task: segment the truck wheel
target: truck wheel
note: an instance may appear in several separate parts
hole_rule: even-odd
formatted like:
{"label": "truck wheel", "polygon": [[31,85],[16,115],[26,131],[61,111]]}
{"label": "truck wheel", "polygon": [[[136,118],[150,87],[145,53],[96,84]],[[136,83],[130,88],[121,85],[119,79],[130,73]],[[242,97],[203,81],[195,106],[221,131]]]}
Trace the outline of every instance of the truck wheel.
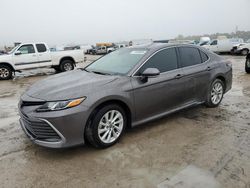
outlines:
{"label": "truck wheel", "polygon": [[249,50],[248,49],[244,49],[241,51],[241,55],[247,56],[245,55],[247,55]]}
{"label": "truck wheel", "polygon": [[10,66],[4,65],[0,65],[0,80],[8,80],[12,78],[13,71],[12,70]]}
{"label": "truck wheel", "polygon": [[247,58],[245,65],[245,71],[248,73],[250,73],[250,58]]}
{"label": "truck wheel", "polygon": [[62,72],[69,71],[73,70],[74,69],[74,65],[72,60],[63,60],[61,64],[60,65],[60,69]]}

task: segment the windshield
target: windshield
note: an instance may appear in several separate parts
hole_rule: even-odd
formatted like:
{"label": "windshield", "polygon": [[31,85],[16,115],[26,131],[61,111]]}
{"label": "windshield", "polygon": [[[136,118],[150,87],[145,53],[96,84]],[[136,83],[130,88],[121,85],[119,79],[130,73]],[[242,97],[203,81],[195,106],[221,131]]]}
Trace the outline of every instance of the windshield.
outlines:
{"label": "windshield", "polygon": [[124,75],[128,73],[140,60],[143,57],[147,51],[147,49],[142,49],[124,48],[119,50],[118,50],[111,53],[99,59],[87,67],[85,70],[91,72],[96,72],[110,74],[117,74]]}
{"label": "windshield", "polygon": [[9,53],[8,51],[8,54],[12,54],[20,45],[15,46]]}

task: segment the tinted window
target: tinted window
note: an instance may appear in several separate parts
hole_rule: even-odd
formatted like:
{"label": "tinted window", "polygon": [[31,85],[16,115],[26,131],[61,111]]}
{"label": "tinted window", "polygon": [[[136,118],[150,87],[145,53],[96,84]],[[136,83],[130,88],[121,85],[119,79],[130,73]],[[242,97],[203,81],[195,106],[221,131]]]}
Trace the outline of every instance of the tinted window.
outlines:
{"label": "tinted window", "polygon": [[19,51],[23,54],[26,54],[35,53],[34,46],[32,45],[25,45],[21,46],[18,50]]}
{"label": "tinted window", "polygon": [[190,66],[194,65],[202,63],[201,62],[201,57],[198,49],[197,48],[187,47],[181,47],[179,48],[180,54],[181,66],[184,67]]}
{"label": "tinted window", "polygon": [[217,43],[217,40],[214,40],[210,45],[217,45],[218,41]]}
{"label": "tinted window", "polygon": [[177,59],[176,50],[173,48],[169,49],[163,50],[159,52],[153,56],[141,67],[140,72],[141,74],[145,69],[150,68],[157,68],[161,73],[164,72],[173,70],[178,68]]}
{"label": "tinted window", "polygon": [[41,53],[42,52],[46,52],[47,50],[45,45],[43,44],[36,44],[37,51]]}
{"label": "tinted window", "polygon": [[208,60],[208,57],[204,52],[200,51],[202,62],[204,62]]}

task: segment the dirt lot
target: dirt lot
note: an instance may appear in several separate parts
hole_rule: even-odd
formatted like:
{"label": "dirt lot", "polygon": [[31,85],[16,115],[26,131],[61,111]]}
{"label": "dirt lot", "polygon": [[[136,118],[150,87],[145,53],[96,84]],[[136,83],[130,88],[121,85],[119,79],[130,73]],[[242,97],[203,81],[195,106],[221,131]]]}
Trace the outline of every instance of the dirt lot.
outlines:
{"label": "dirt lot", "polygon": [[[211,109],[201,106],[186,110],[169,116],[163,119],[128,130],[119,143],[112,147],[104,150],[98,150],[88,146],[82,146],[68,149],[58,150],[43,148],[31,143],[24,134],[19,125],[17,106],[20,95],[33,83],[54,73],[54,70],[44,69],[28,71],[18,74],[14,80],[0,82],[0,102],[1,106],[0,113],[0,187],[103,187],[158,187],[185,187],[198,181],[207,181],[210,185],[201,187],[250,188],[250,76],[244,73],[244,58],[239,56],[224,56],[232,61],[234,72],[233,89],[227,94],[219,107]],[[92,60],[93,56],[88,56],[88,61]]]}

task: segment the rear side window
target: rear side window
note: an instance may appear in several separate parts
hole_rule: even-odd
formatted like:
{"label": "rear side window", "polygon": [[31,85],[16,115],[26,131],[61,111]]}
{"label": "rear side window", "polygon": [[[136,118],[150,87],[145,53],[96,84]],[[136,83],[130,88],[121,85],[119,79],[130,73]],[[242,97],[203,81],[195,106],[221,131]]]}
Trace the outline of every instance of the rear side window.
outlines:
{"label": "rear side window", "polygon": [[177,57],[175,48],[169,48],[171,49],[166,49],[161,51],[157,53],[153,56],[141,67],[140,72],[141,73],[148,68],[157,68],[161,73],[164,72],[170,71],[178,68]]}
{"label": "rear side window", "polygon": [[182,67],[186,67],[196,65],[202,63],[201,60],[201,58],[199,50],[197,48],[189,47],[180,47],[179,49],[180,55],[180,59],[181,65]]}
{"label": "rear side window", "polygon": [[43,44],[36,44],[37,51],[40,53],[42,52],[46,52],[47,50],[46,46]]}
{"label": "rear side window", "polygon": [[200,55],[201,55],[202,62],[206,62],[208,59],[208,57],[204,52],[200,51]]}

